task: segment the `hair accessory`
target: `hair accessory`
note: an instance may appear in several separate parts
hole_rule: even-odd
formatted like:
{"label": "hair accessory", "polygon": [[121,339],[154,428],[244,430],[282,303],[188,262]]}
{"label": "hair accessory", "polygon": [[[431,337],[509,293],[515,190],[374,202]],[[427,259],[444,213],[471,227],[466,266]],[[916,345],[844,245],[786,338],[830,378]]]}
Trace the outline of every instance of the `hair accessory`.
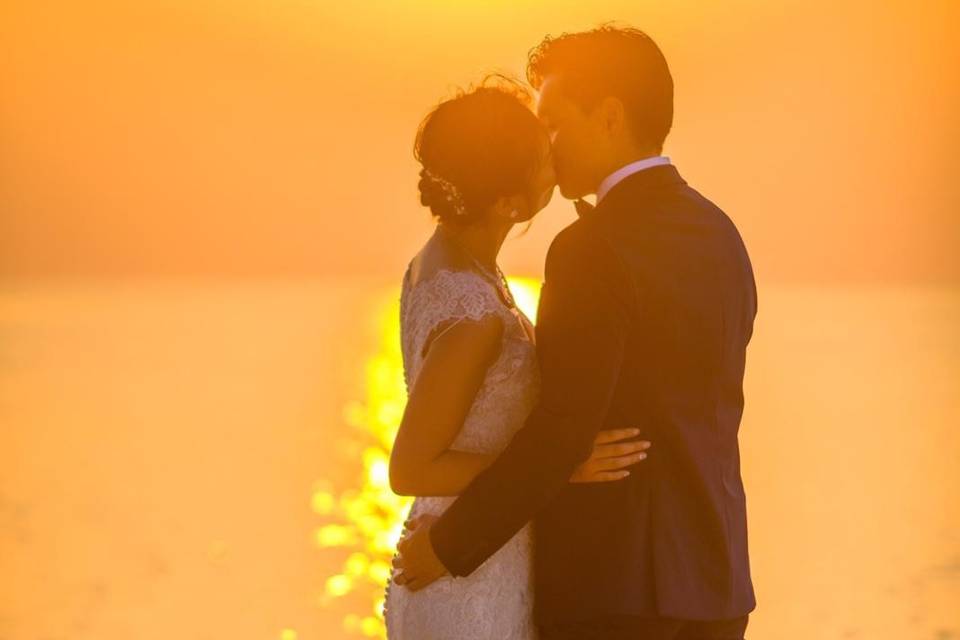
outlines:
{"label": "hair accessory", "polygon": [[456,216],[466,216],[467,212],[461,192],[453,183],[437,175],[428,169],[423,170],[423,176],[438,184],[443,192],[445,200],[452,205]]}

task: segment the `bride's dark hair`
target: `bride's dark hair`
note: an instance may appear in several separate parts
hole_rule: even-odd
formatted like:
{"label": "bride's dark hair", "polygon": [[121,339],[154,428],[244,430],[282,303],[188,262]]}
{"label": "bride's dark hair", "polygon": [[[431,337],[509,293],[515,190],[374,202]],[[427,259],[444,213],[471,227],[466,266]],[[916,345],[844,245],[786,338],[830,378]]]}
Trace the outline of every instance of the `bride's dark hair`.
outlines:
{"label": "bride's dark hair", "polygon": [[423,120],[418,129],[414,145],[414,156],[422,165],[419,186],[421,204],[429,207],[435,217],[442,221],[468,225],[480,219],[484,211],[500,198],[524,192],[540,161],[543,127],[530,109],[531,93],[517,80],[499,74],[487,76],[478,84],[458,91],[455,97],[440,103]]}

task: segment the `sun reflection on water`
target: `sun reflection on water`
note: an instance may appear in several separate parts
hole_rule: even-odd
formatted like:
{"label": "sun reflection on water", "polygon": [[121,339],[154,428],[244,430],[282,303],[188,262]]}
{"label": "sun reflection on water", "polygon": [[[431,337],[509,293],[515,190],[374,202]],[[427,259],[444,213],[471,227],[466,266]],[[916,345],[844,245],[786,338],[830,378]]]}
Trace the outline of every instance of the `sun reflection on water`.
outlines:
{"label": "sun reflection on water", "polygon": [[[318,482],[312,496],[312,509],[326,522],[314,531],[315,542],[321,548],[336,548],[344,550],[345,558],[340,572],[326,579],[321,606],[353,592],[367,595],[370,609],[348,614],[343,621],[345,631],[373,638],[386,638],[383,616],[384,590],[391,573],[390,563],[401,534],[404,520],[412,503],[412,498],[397,496],[390,490],[388,474],[389,453],[405,406],[406,396],[400,343],[399,300],[394,294],[380,313],[379,343],[377,351],[367,360],[365,370],[365,400],[350,403],[345,410],[345,419],[360,435],[364,443],[356,485],[337,492],[325,481]],[[539,281],[528,278],[510,278],[509,283],[518,307],[531,318],[535,318],[539,294]]]}

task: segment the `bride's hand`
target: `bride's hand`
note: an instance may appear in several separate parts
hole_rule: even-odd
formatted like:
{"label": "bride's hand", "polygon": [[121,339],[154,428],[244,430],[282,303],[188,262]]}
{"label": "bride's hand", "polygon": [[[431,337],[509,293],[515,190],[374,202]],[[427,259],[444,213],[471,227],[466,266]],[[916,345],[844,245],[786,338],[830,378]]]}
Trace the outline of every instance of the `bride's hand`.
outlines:
{"label": "bride's hand", "polygon": [[597,435],[590,458],[580,465],[571,477],[569,482],[578,483],[610,482],[622,479],[631,474],[625,468],[637,463],[646,458],[646,451],[652,444],[648,441],[619,442],[626,439],[634,437],[640,433],[639,429],[602,430]]}

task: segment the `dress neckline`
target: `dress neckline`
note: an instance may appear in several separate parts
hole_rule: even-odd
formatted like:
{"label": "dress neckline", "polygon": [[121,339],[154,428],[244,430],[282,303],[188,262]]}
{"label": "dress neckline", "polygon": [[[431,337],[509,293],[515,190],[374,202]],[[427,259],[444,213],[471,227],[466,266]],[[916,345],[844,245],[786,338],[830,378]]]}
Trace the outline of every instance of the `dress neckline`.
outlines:
{"label": "dress neckline", "polygon": [[511,307],[503,300],[503,296],[497,291],[496,287],[481,275],[469,269],[461,269],[439,268],[427,278],[421,279],[414,284],[410,284],[410,274],[413,263],[409,263],[404,276],[404,283],[409,297],[420,288],[442,277],[453,277],[461,274],[469,276],[483,284],[487,289],[491,291],[502,309],[514,317],[526,341],[535,344],[533,337],[528,332],[524,319],[533,324],[518,306]]}

